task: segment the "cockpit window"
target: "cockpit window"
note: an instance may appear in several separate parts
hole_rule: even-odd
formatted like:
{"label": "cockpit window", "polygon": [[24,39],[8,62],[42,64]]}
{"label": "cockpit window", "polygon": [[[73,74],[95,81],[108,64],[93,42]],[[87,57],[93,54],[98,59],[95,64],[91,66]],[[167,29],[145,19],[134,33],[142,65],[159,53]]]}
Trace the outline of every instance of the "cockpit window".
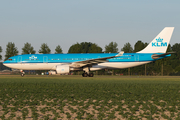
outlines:
{"label": "cockpit window", "polygon": [[12,59],[7,59],[10,61],[12,61]]}

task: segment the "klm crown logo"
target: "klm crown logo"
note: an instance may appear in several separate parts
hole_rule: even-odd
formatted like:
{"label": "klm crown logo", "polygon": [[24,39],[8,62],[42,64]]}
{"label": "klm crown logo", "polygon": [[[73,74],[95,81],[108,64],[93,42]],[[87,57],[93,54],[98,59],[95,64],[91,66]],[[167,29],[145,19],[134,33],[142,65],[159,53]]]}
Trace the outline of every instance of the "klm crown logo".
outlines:
{"label": "klm crown logo", "polygon": [[31,60],[34,60],[38,58],[33,55],[32,56],[28,58]]}
{"label": "klm crown logo", "polygon": [[167,42],[163,42],[163,38],[162,40],[160,37],[156,39],[156,42],[152,42],[152,47],[167,47]]}
{"label": "klm crown logo", "polygon": [[162,42],[164,40],[159,37],[159,38],[155,40],[158,42]]}

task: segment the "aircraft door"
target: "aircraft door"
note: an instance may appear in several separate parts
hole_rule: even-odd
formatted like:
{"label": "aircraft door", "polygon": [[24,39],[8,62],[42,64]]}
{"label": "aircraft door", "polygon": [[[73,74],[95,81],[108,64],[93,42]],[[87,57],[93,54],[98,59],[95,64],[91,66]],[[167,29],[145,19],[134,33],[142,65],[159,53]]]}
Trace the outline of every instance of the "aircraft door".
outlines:
{"label": "aircraft door", "polygon": [[22,63],[22,56],[19,56],[17,62],[18,63]]}
{"label": "aircraft door", "polygon": [[47,63],[48,62],[48,58],[49,57],[45,56],[43,58],[43,63]]}
{"label": "aircraft door", "polygon": [[139,55],[135,55],[135,61],[139,61]]}

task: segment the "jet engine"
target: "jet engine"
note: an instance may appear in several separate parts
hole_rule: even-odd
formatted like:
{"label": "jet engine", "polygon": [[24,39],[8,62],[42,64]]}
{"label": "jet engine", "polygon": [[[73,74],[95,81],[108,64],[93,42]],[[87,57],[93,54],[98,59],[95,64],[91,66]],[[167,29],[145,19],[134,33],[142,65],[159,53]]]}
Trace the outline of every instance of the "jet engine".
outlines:
{"label": "jet engine", "polygon": [[58,65],[56,66],[56,70],[57,74],[65,74],[70,72],[70,68],[69,65],[65,65],[67,64],[63,65]]}

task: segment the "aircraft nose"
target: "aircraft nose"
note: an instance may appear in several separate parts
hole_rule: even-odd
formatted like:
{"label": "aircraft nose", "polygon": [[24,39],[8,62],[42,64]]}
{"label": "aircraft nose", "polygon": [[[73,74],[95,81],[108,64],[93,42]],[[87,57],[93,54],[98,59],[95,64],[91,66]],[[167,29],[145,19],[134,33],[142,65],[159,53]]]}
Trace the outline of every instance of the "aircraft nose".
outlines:
{"label": "aircraft nose", "polygon": [[10,61],[6,60],[3,62],[3,65],[8,67],[8,63],[10,63]]}
{"label": "aircraft nose", "polygon": [[3,65],[7,67],[11,68],[12,64],[9,64],[11,63],[7,60],[3,62]]}
{"label": "aircraft nose", "polygon": [[4,65],[7,61],[4,61],[3,64]]}
{"label": "aircraft nose", "polygon": [[8,63],[8,60],[6,60],[2,63],[5,64],[3,63]]}
{"label": "aircraft nose", "polygon": [[6,67],[7,61],[7,60],[3,62],[3,66],[4,64]]}

